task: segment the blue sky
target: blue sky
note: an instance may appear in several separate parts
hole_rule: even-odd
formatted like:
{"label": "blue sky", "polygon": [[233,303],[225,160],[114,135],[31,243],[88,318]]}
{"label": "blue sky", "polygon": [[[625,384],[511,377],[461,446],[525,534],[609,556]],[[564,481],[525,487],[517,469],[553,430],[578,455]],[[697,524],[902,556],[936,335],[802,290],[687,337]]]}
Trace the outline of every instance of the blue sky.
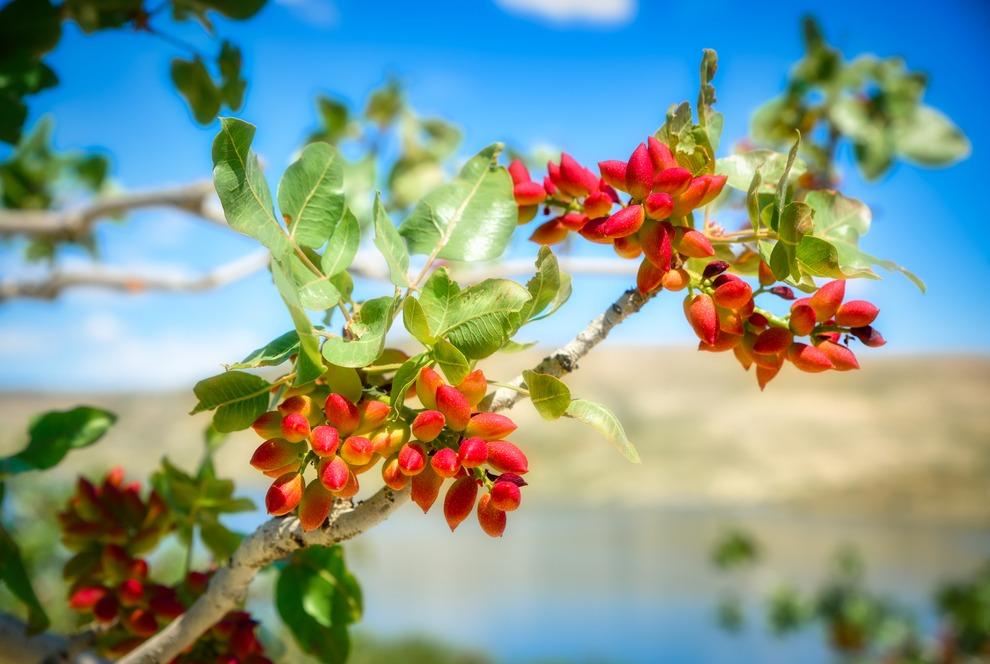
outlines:
{"label": "blue sky", "polygon": [[[521,146],[558,145],[587,162],[623,157],[658,126],[669,103],[695,98],[700,50],[709,46],[719,51],[718,98],[726,123],[724,147],[745,136],[750,111],[780,90],[789,65],[800,56],[799,17],[815,10],[832,42],[848,54],[903,55],[911,66],[931,74],[927,102],[943,110],[965,130],[974,145],[971,159],[945,171],[899,165],[877,185],[862,184],[843,153],[847,193],[864,199],[874,209],[874,229],[864,242],[867,250],[911,267],[929,283],[927,296],[893,274],[882,282],[858,283],[853,290],[882,306],[878,325],[891,343],[879,353],[990,352],[985,330],[990,322],[982,285],[990,276],[990,241],[984,227],[990,211],[985,192],[987,78],[981,63],[990,62],[990,9],[978,1],[945,0],[934,13],[930,3],[835,1],[820,9],[812,3],[656,2],[629,0],[484,0],[419,3],[330,0],[272,0],[259,16],[246,23],[220,23],[220,31],[244,47],[249,85],[245,107],[236,115],[259,125],[256,147],[276,177],[315,122],[314,95],[331,91],[357,104],[390,73],[402,78],[412,104],[421,114],[445,116],[465,129],[465,154],[499,139]],[[0,387],[46,389],[180,387],[211,373],[291,326],[265,274],[232,286],[207,294],[125,296],[92,291],[69,294],[55,302],[13,302],[0,305]],[[98,147],[113,156],[115,180],[128,189],[177,184],[208,177],[213,127],[198,127],[168,81],[168,61],[178,53],[173,46],[125,31],[86,37],[70,27],[50,60],[63,84],[33,99],[31,118],[50,112],[57,118],[56,141],[60,148]],[[98,231],[104,260],[111,264],[201,271],[254,250],[254,242],[169,211],[136,214],[125,224],[103,224]],[[612,343],[679,345],[688,353],[694,346],[677,298],[662,296],[648,311],[621,327]],[[614,298],[628,279],[578,279],[579,297],[527,335],[551,343],[563,341]],[[0,250],[3,274],[21,273],[15,245]],[[206,43],[194,26],[172,30],[191,41]],[[512,251],[526,256],[535,249],[520,245]]]}

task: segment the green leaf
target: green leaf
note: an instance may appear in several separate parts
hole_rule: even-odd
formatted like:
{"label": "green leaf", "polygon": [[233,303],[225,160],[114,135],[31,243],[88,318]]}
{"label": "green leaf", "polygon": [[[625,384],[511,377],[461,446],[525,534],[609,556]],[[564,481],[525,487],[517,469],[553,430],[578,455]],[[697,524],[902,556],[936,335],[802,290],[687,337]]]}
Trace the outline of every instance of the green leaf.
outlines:
{"label": "green leaf", "polygon": [[941,166],[951,164],[968,157],[971,152],[971,144],[963,132],[946,116],[936,109],[921,104],[907,121],[894,125],[894,142],[897,152],[909,160],[927,166]]}
{"label": "green leaf", "polygon": [[561,290],[561,277],[557,259],[548,246],[543,245],[540,249],[536,262],[536,274],[527,282],[526,287],[531,294],[531,298],[520,311],[520,317],[523,322],[528,321],[542,313],[547,306],[557,298]]}
{"label": "green leaf", "polygon": [[33,419],[28,429],[29,441],[26,447],[16,454],[0,459],[0,475],[21,473],[33,470],[45,470],[56,465],[73,449],[84,448],[97,442],[117,420],[116,415],[105,410],[87,406],[81,406],[65,411],[50,411]]}
{"label": "green leaf", "polygon": [[360,228],[356,218],[349,209],[345,208],[340,222],[336,227],[321,258],[321,265],[323,273],[328,277],[333,277],[349,268],[355,258],[360,242]]}
{"label": "green leaf", "polygon": [[471,371],[470,363],[461,351],[445,339],[439,339],[434,348],[434,356],[450,384],[455,385],[460,384]]}
{"label": "green leaf", "polygon": [[346,103],[320,94],[316,101],[319,114],[322,124],[319,130],[310,135],[308,142],[324,141],[335,145],[343,138],[351,134],[354,127],[350,120],[350,112]]}
{"label": "green leaf", "polygon": [[797,257],[797,248],[801,238],[813,229],[813,210],[803,202],[791,202],[785,206],[778,224],[778,238],[771,254],[770,266],[775,276],[779,279],[785,279],[791,276],[796,279],[800,279]]}
{"label": "green leaf", "polygon": [[421,200],[400,227],[400,233],[407,239],[411,253],[433,255],[445,259],[466,261],[489,260],[496,258],[503,252],[517,224],[517,208],[514,200],[512,182],[506,170],[498,165],[497,161],[503,145],[493,144],[469,160],[454,180],[435,189]]}
{"label": "green leaf", "polygon": [[53,49],[58,43],[61,36],[61,22],[60,7],[47,0],[12,0],[0,8],[0,42],[4,49],[4,55],[18,51],[23,54],[37,57]]}
{"label": "green leaf", "polygon": [[[517,282],[505,279],[487,279],[458,293],[446,303],[446,311],[438,328],[431,327],[438,339],[445,337],[469,359],[481,359],[497,351],[518,329],[521,324],[520,311],[532,299],[529,291]],[[420,298],[429,319],[431,310],[441,311],[439,306],[427,308],[427,291]]]}
{"label": "green leaf", "polygon": [[316,273],[296,255],[289,255],[288,260],[298,295],[300,305],[306,309],[316,311],[325,311],[335,306],[341,299],[340,293],[334,285],[329,277]]}
{"label": "green leaf", "polygon": [[426,353],[421,353],[410,358],[403,363],[393,376],[390,394],[390,406],[394,409],[399,408],[405,400],[405,396],[408,390],[414,383],[421,368],[430,363],[430,356]]}
{"label": "green leaf", "polygon": [[225,526],[213,514],[205,513],[199,518],[200,535],[204,545],[210,550],[215,560],[227,560],[239,546],[243,538],[241,534],[232,531]]}
{"label": "green leaf", "polygon": [[620,422],[613,412],[601,404],[582,399],[574,399],[567,408],[566,415],[590,426],[600,433],[628,460],[633,463],[640,463],[640,457],[635,447],[628,439]]}
{"label": "green leaf", "polygon": [[328,664],[345,664],[350,651],[349,625],[360,619],[363,601],[359,584],[346,567],[342,548],[338,546],[328,548],[312,546],[295,553],[281,570],[275,588],[275,604],[281,619],[303,651]]}
{"label": "green leaf", "polygon": [[871,213],[868,207],[861,202],[833,191],[812,191],[805,198],[805,203],[814,211],[814,224],[813,237],[807,235],[801,239],[797,253],[798,260],[812,276],[823,276],[835,278],[879,278],[871,268],[876,265],[888,270],[901,272],[924,293],[925,287],[924,282],[907,269],[893,262],[875,257],[862,251],[859,247],[860,238],[867,233],[871,224]]}
{"label": "green leaf", "polygon": [[23,603],[28,610],[27,630],[29,634],[36,634],[43,631],[50,625],[50,621],[31,584],[31,578],[24,564],[19,547],[4,527],[0,525],[0,578],[6,585],[9,591]]}
{"label": "green leaf", "polygon": [[217,11],[231,19],[242,20],[253,17],[265,4],[266,0],[172,0],[176,10],[184,10],[196,13],[205,12],[208,8]]}
{"label": "green leaf", "polygon": [[241,76],[242,56],[240,49],[231,42],[224,40],[217,58],[217,63],[221,76],[219,90],[223,103],[235,110],[241,107],[247,83],[245,79]]}
{"label": "green leaf", "polygon": [[171,65],[171,78],[176,88],[184,98],[192,111],[196,121],[203,125],[212,121],[220,111],[222,100],[221,92],[214,82],[202,58],[197,55],[191,61],[180,58],[173,59]]}
{"label": "green leaf", "polygon": [[571,401],[571,392],[565,383],[552,375],[539,373],[527,369],[522,375],[529,392],[529,397],[536,410],[544,419],[553,420],[560,418],[567,412]]}
{"label": "green leaf", "polygon": [[375,231],[374,240],[375,245],[383,255],[389,268],[390,280],[397,287],[404,288],[409,285],[408,278],[409,256],[405,243],[389,217],[381,201],[380,193],[376,193],[374,208],[374,227]]}
{"label": "green leaf", "polygon": [[354,403],[360,401],[363,391],[363,385],[360,377],[355,368],[339,366],[334,364],[329,364],[324,377],[324,381],[331,392],[338,393]]}
{"label": "green leaf", "polygon": [[557,292],[549,303],[544,313],[536,317],[530,318],[531,322],[542,320],[552,315],[564,305],[569,299],[572,293],[572,280],[570,275],[564,272],[558,272],[559,287]]}
{"label": "green leaf", "polygon": [[271,341],[264,346],[253,351],[241,361],[226,366],[227,369],[238,369],[255,368],[265,366],[277,366],[288,360],[294,354],[298,352],[299,346],[299,338],[296,330],[291,330]]}
{"label": "green leaf", "polygon": [[329,362],[345,367],[357,368],[367,366],[379,356],[384,346],[385,336],[390,326],[397,301],[395,297],[382,297],[366,301],[361,307],[355,319],[355,323],[351,329],[357,338],[350,340],[335,337],[326,339],[323,345],[323,355]]}
{"label": "green leaf", "polygon": [[432,273],[421,290],[419,302],[425,314],[429,329],[435,338],[436,332],[447,328],[448,320],[451,314],[453,303],[460,291],[459,285],[451,279],[446,268],[442,267]]}
{"label": "green leaf", "polygon": [[229,371],[200,381],[192,388],[199,401],[190,414],[216,409],[212,423],[219,432],[230,432],[246,429],[263,413],[267,410],[269,392],[271,385],[268,381],[256,375],[239,371]]}
{"label": "green leaf", "polygon": [[403,321],[406,328],[412,336],[425,346],[429,347],[433,345],[436,341],[430,329],[428,320],[425,312],[419,301],[411,295],[408,295],[403,302]]}
{"label": "green leaf", "polygon": [[285,232],[274,216],[271,194],[256,156],[250,149],[255,132],[254,125],[232,118],[221,118],[221,129],[213,142],[214,183],[229,225],[236,230],[255,238],[268,248],[276,258],[280,259],[290,252],[292,248]]}
{"label": "green leaf", "polygon": [[[766,184],[764,190],[773,190],[784,173],[788,156],[772,150],[759,149],[718,159],[716,165],[716,174],[727,175],[727,184],[731,187],[744,192],[749,190],[754,177],[758,170],[761,174],[761,182]],[[789,172],[789,179],[795,179],[807,171],[807,167],[804,161],[797,158]]]}
{"label": "green leaf", "polygon": [[273,280],[292,318],[300,344],[299,352],[296,363],[296,376],[295,385],[303,385],[313,381],[323,373],[324,368],[320,353],[319,340],[313,330],[313,325],[304,309],[295,286],[281,264],[277,261],[272,263],[271,268]]}
{"label": "green leaf", "polygon": [[343,175],[340,156],[336,149],[329,144],[320,142],[307,145],[298,159],[287,168],[278,186],[278,205],[289,230],[289,235],[300,245],[316,248],[322,246],[330,239],[344,212]]}
{"label": "green leaf", "polygon": [[499,352],[506,353],[515,353],[523,351],[535,346],[538,343],[534,341],[526,342],[518,342],[511,339],[505,343]]}

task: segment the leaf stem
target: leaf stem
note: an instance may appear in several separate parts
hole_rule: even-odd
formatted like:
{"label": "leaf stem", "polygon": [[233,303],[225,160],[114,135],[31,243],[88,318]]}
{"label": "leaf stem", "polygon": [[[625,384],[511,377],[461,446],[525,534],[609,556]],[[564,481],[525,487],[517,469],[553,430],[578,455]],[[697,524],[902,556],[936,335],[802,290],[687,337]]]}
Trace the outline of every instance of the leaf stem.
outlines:
{"label": "leaf stem", "polygon": [[529,396],[530,392],[526,389],[516,385],[509,383],[505,383],[497,381],[491,380],[486,381],[491,385],[497,387],[512,390],[516,392],[525,396]]}
{"label": "leaf stem", "polygon": [[757,241],[761,239],[776,239],[776,233],[767,229],[766,231],[742,231],[714,236],[708,236],[709,241],[714,244],[725,244],[744,243]]}
{"label": "leaf stem", "polygon": [[369,366],[362,369],[365,373],[385,373],[397,370],[404,364],[402,363],[394,363],[388,364]]}

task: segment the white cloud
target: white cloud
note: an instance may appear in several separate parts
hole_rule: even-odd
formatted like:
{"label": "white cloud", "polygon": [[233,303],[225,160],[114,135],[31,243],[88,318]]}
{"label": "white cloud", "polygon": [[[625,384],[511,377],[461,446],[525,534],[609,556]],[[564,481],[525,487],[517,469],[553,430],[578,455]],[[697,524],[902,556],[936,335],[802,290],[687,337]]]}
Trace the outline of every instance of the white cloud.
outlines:
{"label": "white cloud", "polygon": [[339,13],[335,4],[330,0],[276,0],[276,3],[286,8],[299,19],[313,26],[322,28],[334,26],[339,21]]}
{"label": "white cloud", "polygon": [[636,13],[637,4],[636,0],[495,0],[497,4],[506,10],[543,18],[555,23],[581,22],[608,25],[619,25],[629,22]]}

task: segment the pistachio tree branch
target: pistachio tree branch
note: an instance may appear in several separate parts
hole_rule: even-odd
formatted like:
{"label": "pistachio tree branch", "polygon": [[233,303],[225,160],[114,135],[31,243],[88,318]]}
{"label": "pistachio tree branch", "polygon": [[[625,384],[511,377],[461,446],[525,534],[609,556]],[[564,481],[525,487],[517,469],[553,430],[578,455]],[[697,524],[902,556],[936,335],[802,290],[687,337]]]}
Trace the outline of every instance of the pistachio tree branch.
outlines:
{"label": "pistachio tree branch", "polygon": [[[601,314],[569,342],[546,356],[533,370],[538,373],[544,373],[559,377],[572,372],[578,368],[578,362],[607,337],[611,330],[627,318],[641,309],[656,293],[644,294],[633,288],[626,291]],[[524,384],[523,378],[519,376],[504,387],[500,387],[491,395],[489,409],[493,411],[508,410],[524,396],[519,390]]]}
{"label": "pistachio tree branch", "polygon": [[100,288],[129,293],[138,293],[150,291],[183,292],[197,292],[221,287],[245,278],[266,268],[270,261],[270,255],[266,250],[247,255],[200,274],[187,274],[179,269],[139,270],[134,271],[107,265],[95,264],[89,267],[74,268],[63,271],[55,270],[40,278],[0,280],[0,301],[19,298],[53,299],[67,289],[83,287]]}
{"label": "pistachio tree branch", "polygon": [[0,664],[20,664],[26,662],[36,662],[42,664],[105,664],[106,660],[86,650],[92,645],[93,633],[89,631],[70,637],[52,633],[47,633],[31,636],[27,634],[25,622],[8,614],[0,614]]}
{"label": "pistachio tree branch", "polygon": [[120,660],[121,664],[156,664],[170,661],[195,641],[227,613],[242,603],[248,587],[258,571],[275,561],[283,558],[304,547],[315,545],[328,546],[351,539],[383,521],[409,498],[409,488],[397,491],[384,487],[368,499],[353,507],[339,503],[327,526],[307,533],[303,531],[296,517],[274,518],[267,521],[243,541],[225,565],[214,573],[204,594],[183,614],[177,618],[162,631]]}
{"label": "pistachio tree branch", "polygon": [[173,208],[183,210],[216,224],[227,226],[223,213],[215,202],[214,186],[211,181],[205,180],[180,186],[144,191],[122,193],[98,197],[79,207],[60,210],[0,210],[0,235],[21,235],[59,239],[74,239],[86,235],[96,222],[138,209],[151,208]]}
{"label": "pistachio tree branch", "polygon": [[[258,571],[271,563],[307,546],[314,545],[327,546],[353,538],[383,521],[410,497],[408,488],[398,491],[383,487],[369,499],[353,507],[340,505],[323,528],[307,533],[303,532],[297,517],[271,518],[244,540],[228,562],[214,574],[206,591],[189,609],[161,632],[120,660],[121,664],[150,664],[169,661],[198,639],[203,633],[243,601],[248,587]],[[536,371],[561,376],[575,370],[578,362],[606,337],[613,328],[645,305],[652,298],[633,289],[626,292],[571,341],[548,355],[535,367]],[[499,388],[492,397],[490,411],[509,410],[522,396],[511,389]],[[520,375],[511,384],[520,385],[524,382]]]}
{"label": "pistachio tree branch", "polygon": [[[54,299],[67,290],[78,288],[98,288],[132,294],[151,291],[180,292],[198,292],[222,287],[245,278],[266,268],[271,260],[267,250],[250,254],[200,274],[186,274],[182,268],[132,271],[117,267],[95,263],[91,266],[61,270],[57,268],[40,277],[0,279],[0,302],[17,298]],[[636,262],[603,258],[565,257],[558,258],[561,269],[570,274],[621,276],[634,275],[637,268]],[[533,268],[531,260],[510,260],[479,267],[454,267],[454,272],[466,282],[479,281],[486,278],[531,275]],[[388,281],[389,275],[386,264],[372,251],[360,251],[349,269],[352,276],[381,281]]]}

